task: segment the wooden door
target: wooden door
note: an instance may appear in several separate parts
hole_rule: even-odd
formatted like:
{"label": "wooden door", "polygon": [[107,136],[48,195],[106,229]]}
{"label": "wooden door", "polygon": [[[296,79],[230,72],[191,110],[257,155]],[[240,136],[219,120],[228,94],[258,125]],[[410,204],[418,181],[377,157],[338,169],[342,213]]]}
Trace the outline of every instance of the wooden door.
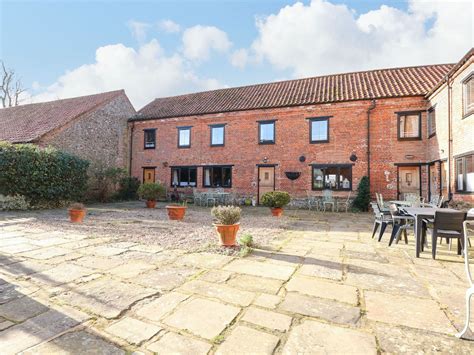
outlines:
{"label": "wooden door", "polygon": [[259,167],[258,191],[258,193],[259,203],[261,198],[266,192],[274,191],[275,187],[275,172],[274,167]]}
{"label": "wooden door", "polygon": [[430,194],[430,201],[433,196],[439,196],[440,194],[439,173],[438,174],[439,168],[438,170],[437,164],[434,164],[429,166]]}
{"label": "wooden door", "polygon": [[143,183],[154,183],[155,181],[155,168],[143,168]]}
{"label": "wooden door", "polygon": [[406,193],[412,193],[420,196],[420,166],[406,166],[404,167],[399,167],[398,176],[398,190],[400,199],[404,199]]}

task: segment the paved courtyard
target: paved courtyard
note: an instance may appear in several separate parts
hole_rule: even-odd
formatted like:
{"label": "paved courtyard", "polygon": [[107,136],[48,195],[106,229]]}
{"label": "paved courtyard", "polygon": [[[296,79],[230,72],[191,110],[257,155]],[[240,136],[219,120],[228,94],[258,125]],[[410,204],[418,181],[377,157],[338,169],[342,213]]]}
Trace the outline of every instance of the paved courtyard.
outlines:
{"label": "paved courtyard", "polygon": [[29,214],[0,214],[0,354],[52,354],[56,353],[101,354],[149,353],[216,354],[252,353],[256,354],[335,353],[436,353],[468,354],[474,352],[474,343],[456,339],[453,335],[463,324],[466,282],[461,258],[443,244],[436,262],[425,252],[420,259],[414,258],[413,235],[408,245],[401,243],[388,248],[388,233],[380,244],[371,238],[372,216],[364,214],[338,214],[288,210],[283,220],[285,227],[277,236],[245,258],[214,253],[165,248],[137,240],[129,241],[79,229],[40,229]]}

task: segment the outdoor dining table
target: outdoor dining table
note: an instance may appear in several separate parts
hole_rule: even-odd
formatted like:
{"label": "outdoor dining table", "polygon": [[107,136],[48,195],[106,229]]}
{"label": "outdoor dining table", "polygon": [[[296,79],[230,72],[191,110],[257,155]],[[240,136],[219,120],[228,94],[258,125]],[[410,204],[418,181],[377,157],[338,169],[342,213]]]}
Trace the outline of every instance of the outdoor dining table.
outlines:
{"label": "outdoor dining table", "polygon": [[[458,212],[457,210],[446,208],[440,208],[434,207],[430,208],[416,207],[402,207],[401,209],[407,214],[413,216],[414,218],[415,239],[416,257],[418,258],[420,254],[421,249],[422,237],[422,231],[423,219],[434,219],[436,211],[454,212]],[[474,214],[468,214],[467,219],[470,220],[474,220]]]}
{"label": "outdoor dining table", "polygon": [[[415,202],[403,200],[391,200],[393,201],[389,201],[389,203],[398,205],[399,206],[404,206],[409,207],[413,206],[413,203]],[[431,205],[428,203],[420,203],[420,206],[423,207],[433,207],[433,205]]]}

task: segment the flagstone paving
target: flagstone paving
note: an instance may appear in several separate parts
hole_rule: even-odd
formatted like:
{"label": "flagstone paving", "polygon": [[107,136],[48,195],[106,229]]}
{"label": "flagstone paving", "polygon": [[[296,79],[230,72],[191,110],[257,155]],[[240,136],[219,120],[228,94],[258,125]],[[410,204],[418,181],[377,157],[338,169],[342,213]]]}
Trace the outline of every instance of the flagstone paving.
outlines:
{"label": "flagstone paving", "polygon": [[[362,354],[391,353],[439,353],[474,354],[474,342],[456,339],[453,335],[462,327],[465,314],[464,292],[467,287],[462,260],[443,243],[439,248],[437,260],[432,260],[429,250],[416,260],[412,234],[408,245],[402,243],[388,247],[388,233],[380,243],[371,238],[371,215],[288,211],[280,224],[288,227],[245,258],[229,256],[206,251],[200,253],[141,243],[138,238],[128,241],[95,232],[90,234],[80,227],[47,232],[29,224],[34,219],[27,214],[0,214],[0,354],[53,354],[60,353],[101,354],[150,353],[169,354],[233,354],[358,353]],[[208,209],[191,207],[193,218],[210,213]],[[262,209],[246,209],[244,214],[261,213]]]}

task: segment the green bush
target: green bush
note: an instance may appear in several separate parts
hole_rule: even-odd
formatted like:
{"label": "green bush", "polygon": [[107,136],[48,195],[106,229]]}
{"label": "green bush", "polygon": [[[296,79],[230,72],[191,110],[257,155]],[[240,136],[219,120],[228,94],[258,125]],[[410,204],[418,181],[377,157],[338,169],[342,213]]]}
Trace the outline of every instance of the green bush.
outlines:
{"label": "green bush", "polygon": [[211,213],[215,218],[217,224],[227,225],[231,225],[236,224],[240,221],[241,215],[241,208],[234,206],[218,206],[212,208]]}
{"label": "green bush", "polygon": [[117,191],[117,186],[123,178],[127,177],[127,172],[125,169],[116,167],[106,168],[102,167],[95,171],[93,175],[95,188],[96,188],[96,193],[95,197],[101,202],[105,202],[110,201],[113,195]]}
{"label": "green bush", "polygon": [[4,142],[0,142],[0,194],[7,195],[23,195],[31,205],[46,204],[55,204],[61,201],[81,200],[87,187],[87,170],[90,163],[73,155],[50,148],[43,149],[31,144],[18,144],[14,145]]}
{"label": "green bush", "polygon": [[121,200],[134,200],[138,199],[138,194],[137,192],[140,185],[140,182],[138,178],[134,177],[123,177],[120,181],[118,190],[115,196],[116,199]]}
{"label": "green bush", "polygon": [[166,194],[166,189],[163,184],[157,183],[145,183],[141,185],[140,185],[137,192],[138,192],[139,197],[146,200],[156,200],[160,198],[163,198]]}
{"label": "green bush", "polygon": [[367,176],[363,176],[360,181],[358,187],[357,191],[357,195],[352,204],[352,206],[356,209],[360,211],[368,211],[369,206],[370,202],[370,191],[369,180]]}
{"label": "green bush", "polygon": [[26,210],[30,208],[29,204],[24,196],[20,195],[6,196],[0,194],[0,211],[17,210]]}
{"label": "green bush", "polygon": [[281,191],[271,191],[273,192],[268,192],[263,195],[261,201],[261,203],[265,206],[272,208],[281,208],[287,205],[290,201],[290,196],[287,192]]}

